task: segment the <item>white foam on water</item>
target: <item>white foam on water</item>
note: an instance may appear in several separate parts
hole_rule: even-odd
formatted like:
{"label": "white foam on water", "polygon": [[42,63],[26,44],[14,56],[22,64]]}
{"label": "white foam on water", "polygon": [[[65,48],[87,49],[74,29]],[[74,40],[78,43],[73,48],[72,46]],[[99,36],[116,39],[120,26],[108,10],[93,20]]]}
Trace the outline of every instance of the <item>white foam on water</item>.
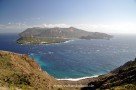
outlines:
{"label": "white foam on water", "polygon": [[74,81],[78,81],[83,79],[90,78],[98,77],[100,75],[95,75],[93,76],[92,76],[88,77],[90,76],[86,77],[76,78],[70,78],[58,79],[56,80],[63,80]]}

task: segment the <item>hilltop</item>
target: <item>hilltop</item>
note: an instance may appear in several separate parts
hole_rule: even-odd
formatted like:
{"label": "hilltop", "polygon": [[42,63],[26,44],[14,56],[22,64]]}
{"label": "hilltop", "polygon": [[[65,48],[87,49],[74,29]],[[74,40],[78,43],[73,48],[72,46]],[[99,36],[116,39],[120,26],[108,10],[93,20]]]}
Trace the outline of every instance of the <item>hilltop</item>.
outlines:
{"label": "hilltop", "polygon": [[34,44],[45,43],[49,44],[52,43],[57,43],[64,42],[71,39],[88,39],[86,40],[95,39],[108,39],[112,38],[112,36],[104,33],[96,32],[90,32],[79,29],[73,27],[65,28],[53,27],[55,28],[43,28],[35,27],[33,28],[29,28],[24,31],[23,32],[18,35],[20,35],[20,39],[17,40],[18,43],[23,44],[30,43]]}

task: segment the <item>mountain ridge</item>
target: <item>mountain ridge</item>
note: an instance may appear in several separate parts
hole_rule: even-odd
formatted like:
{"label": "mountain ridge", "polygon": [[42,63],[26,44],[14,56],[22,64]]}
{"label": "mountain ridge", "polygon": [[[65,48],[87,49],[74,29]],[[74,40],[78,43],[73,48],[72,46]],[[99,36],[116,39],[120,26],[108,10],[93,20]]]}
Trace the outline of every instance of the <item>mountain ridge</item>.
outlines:
{"label": "mountain ridge", "polygon": [[47,28],[33,27],[34,28],[29,28],[24,31],[18,35],[22,36],[20,37],[31,37],[31,36],[35,37],[33,36],[38,37],[59,37],[72,38],[76,38],[74,37],[79,38],[83,37],[81,36],[86,36],[95,34],[96,33],[100,35],[102,35],[106,37],[110,37],[109,38],[112,36],[105,33],[95,32],[89,32],[81,29],[73,28],[75,27],[63,28],[57,27],[51,28]]}

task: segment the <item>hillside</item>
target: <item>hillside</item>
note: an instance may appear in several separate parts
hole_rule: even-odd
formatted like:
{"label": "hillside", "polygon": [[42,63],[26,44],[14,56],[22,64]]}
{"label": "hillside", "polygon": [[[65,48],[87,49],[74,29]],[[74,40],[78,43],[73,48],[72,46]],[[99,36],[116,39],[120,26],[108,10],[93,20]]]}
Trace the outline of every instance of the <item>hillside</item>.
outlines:
{"label": "hillside", "polygon": [[[52,88],[53,90],[53,85],[58,82],[54,79],[54,78],[47,74],[46,72],[42,71],[38,64],[32,59],[30,58],[26,55],[18,54],[10,52],[4,51],[0,51],[0,87],[4,87],[15,88],[17,87],[18,89],[21,88],[25,90],[33,90],[37,89],[44,90],[48,90]],[[14,90],[13,88],[12,90]]]}
{"label": "hillside", "polygon": [[100,76],[97,78],[98,80],[91,82],[88,83],[88,87],[89,85],[93,85],[95,86],[90,88],[86,87],[82,88],[82,90],[93,89],[103,89],[118,90],[136,90],[136,72],[135,74],[136,70],[136,58],[134,61],[130,61],[128,62],[116,69],[107,74]]}
{"label": "hillside", "polygon": [[66,41],[70,39],[88,39],[86,40],[95,39],[108,39],[112,38],[112,36],[104,33],[94,32],[89,32],[79,29],[73,27],[65,28],[57,28],[59,27],[53,28],[40,28],[36,27],[38,28],[29,28],[24,31],[23,32],[19,34],[21,38],[16,41],[21,44],[28,43],[40,43],[42,42],[51,44],[49,43],[57,43]]}
{"label": "hillside", "polygon": [[[77,81],[59,80],[57,80],[51,76],[46,72],[41,70],[41,69],[37,63],[32,59],[27,56],[27,55],[4,51],[0,51],[0,89],[3,90],[8,88],[12,90],[97,90],[105,89],[114,90],[136,90],[136,73],[135,75],[136,69],[136,60],[128,62],[116,69],[104,75],[100,75],[99,77],[89,78],[84,79]],[[57,86],[57,87],[55,86],[56,84]]]}

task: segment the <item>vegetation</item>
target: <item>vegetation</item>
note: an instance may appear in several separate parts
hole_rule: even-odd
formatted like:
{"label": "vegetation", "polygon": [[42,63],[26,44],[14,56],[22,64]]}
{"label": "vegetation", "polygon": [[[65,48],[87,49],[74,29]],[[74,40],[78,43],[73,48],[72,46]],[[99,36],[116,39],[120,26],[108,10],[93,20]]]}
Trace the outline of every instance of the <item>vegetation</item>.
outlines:
{"label": "vegetation", "polygon": [[127,85],[123,85],[111,88],[110,90],[136,90],[136,84],[125,84]]}
{"label": "vegetation", "polygon": [[49,37],[22,37],[18,39],[17,42],[17,43],[22,44],[45,44],[58,43],[64,42],[70,39],[60,38],[55,38],[51,37],[53,38]]}
{"label": "vegetation", "polygon": [[[58,82],[54,79],[54,78],[50,76],[45,72],[43,72],[37,63],[26,55],[22,55],[14,53],[7,52],[3,51],[1,51],[0,54],[0,87],[1,87],[18,88],[28,90],[33,90],[37,89],[42,90],[47,90],[51,88],[52,88],[52,86],[56,83]],[[12,90],[14,90],[13,88]]]}

